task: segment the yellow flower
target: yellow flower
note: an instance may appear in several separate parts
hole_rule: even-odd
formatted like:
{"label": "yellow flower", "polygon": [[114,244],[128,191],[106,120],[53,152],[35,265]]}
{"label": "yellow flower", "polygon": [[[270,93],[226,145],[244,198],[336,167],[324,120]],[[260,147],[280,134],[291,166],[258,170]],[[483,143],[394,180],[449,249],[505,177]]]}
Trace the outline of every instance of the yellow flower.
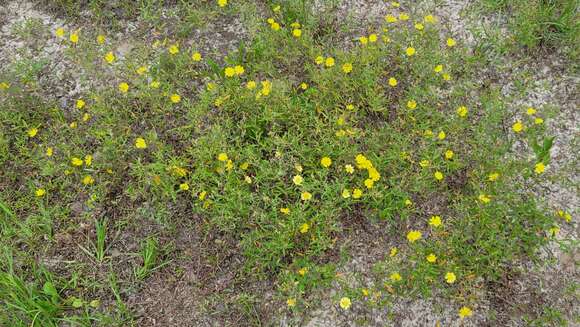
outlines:
{"label": "yellow flower", "polygon": [[50,157],[53,155],[53,149],[52,147],[48,147],[46,150],[46,154],[49,158]]}
{"label": "yellow flower", "polygon": [[391,4],[393,7],[398,8],[400,7],[400,3],[398,2],[392,1]]}
{"label": "yellow flower", "polygon": [[500,176],[500,174],[496,172],[489,174],[488,177],[488,181],[492,181],[492,182],[497,180]]}
{"label": "yellow flower", "polygon": [[429,254],[426,258],[426,260],[430,263],[435,263],[437,259],[437,256],[434,254],[433,253]]}
{"label": "yellow flower", "polygon": [[265,96],[269,95],[271,91],[272,83],[268,80],[261,82],[262,87],[261,94]]}
{"label": "yellow flower", "polygon": [[359,37],[359,42],[363,45],[364,45],[368,44],[368,40],[369,41],[367,37],[366,36],[363,36]]}
{"label": "yellow flower", "polygon": [[36,128],[32,128],[27,131],[27,135],[31,138],[35,137],[37,135],[38,131],[38,129]]}
{"label": "yellow flower", "polygon": [[[296,299],[294,298],[288,298],[286,302],[288,307],[292,307],[296,306]],[[218,0],[221,1],[228,1],[226,0]]]}
{"label": "yellow flower", "polygon": [[529,107],[526,112],[528,116],[529,114],[530,116],[535,114],[537,112],[535,108],[531,107]]}
{"label": "yellow flower", "polygon": [[246,84],[246,88],[250,90],[254,90],[257,86],[256,82],[254,81],[248,81]]}
{"label": "yellow flower", "polygon": [[203,192],[200,192],[198,196],[199,200],[203,201],[206,197],[207,196],[207,192],[205,191],[201,191]]}
{"label": "yellow flower", "polygon": [[424,21],[427,23],[435,23],[436,21],[436,17],[432,15],[429,14],[424,17]]}
{"label": "yellow flower", "polygon": [[430,220],[429,221],[429,225],[434,227],[438,227],[442,225],[442,221],[440,216],[434,215],[436,216],[431,216]]}
{"label": "yellow flower", "polygon": [[176,94],[172,94],[170,97],[171,102],[175,104],[179,103],[181,100],[181,99],[180,95]]}
{"label": "yellow flower", "polygon": [[397,86],[398,82],[395,78],[391,77],[392,78],[389,78],[388,82],[391,87],[393,87]]}
{"label": "yellow flower", "polygon": [[390,250],[389,256],[392,257],[396,256],[396,255],[398,252],[398,248],[396,247],[392,247]]}
{"label": "yellow flower", "polygon": [[65,32],[64,28],[60,27],[56,29],[55,34],[58,37],[63,37],[65,33]]}
{"label": "yellow flower", "polygon": [[77,128],[77,122],[71,122],[69,125],[70,128],[73,129]]}
{"label": "yellow flower", "polygon": [[456,41],[452,38],[448,38],[446,42],[447,46],[450,47],[454,47],[456,45]]}
{"label": "yellow flower", "polygon": [[407,237],[408,241],[411,243],[413,243],[418,240],[421,239],[422,235],[422,234],[420,231],[416,230],[412,230],[408,232]]}
{"label": "yellow flower", "polygon": [[542,118],[538,117],[536,117],[534,121],[535,124],[538,125],[542,124],[545,121]]}
{"label": "yellow flower", "polygon": [[346,63],[342,65],[342,71],[347,74],[351,72],[353,67],[351,63]]}
{"label": "yellow flower", "polygon": [[442,172],[438,171],[437,170],[434,174],[435,179],[439,181],[443,180],[444,176]]}
{"label": "yellow flower", "polygon": [[290,213],[290,209],[287,207],[283,207],[285,208],[280,208],[280,212],[286,215],[288,215]]}
{"label": "yellow flower", "polygon": [[442,76],[442,77],[445,81],[449,81],[451,79],[451,75],[447,74],[449,73],[444,73]]}
{"label": "yellow flower", "polygon": [[221,7],[225,7],[228,3],[228,1],[226,0],[217,0],[218,6]]}
{"label": "yellow flower", "polygon": [[371,168],[368,168],[369,179],[370,179],[374,182],[379,181],[381,176],[377,169],[373,167],[369,167]]}
{"label": "yellow flower", "polygon": [[389,277],[392,280],[390,281],[397,282],[402,280],[402,279],[401,275],[397,272],[393,272],[395,273],[391,273]]}
{"label": "yellow flower", "polygon": [[327,57],[325,61],[325,65],[326,67],[330,67],[334,66],[335,62],[334,58],[330,57]]}
{"label": "yellow flower", "polygon": [[405,13],[401,13],[399,16],[399,19],[403,21],[405,21],[409,19],[409,15]]}
{"label": "yellow flower", "polygon": [[129,85],[127,83],[123,82],[118,85],[118,89],[119,89],[121,93],[127,93],[129,89]]}
{"label": "yellow flower", "polygon": [[342,197],[346,199],[349,198],[350,198],[351,194],[351,193],[348,189],[344,189],[342,192]]}
{"label": "yellow flower", "polygon": [[488,195],[484,194],[480,194],[478,197],[479,201],[485,204],[490,202],[491,200],[491,199]]}
{"label": "yellow flower", "polygon": [[106,39],[105,35],[99,34],[96,39],[97,43],[100,45],[104,44],[106,40]]}
{"label": "yellow flower", "polygon": [[302,90],[306,90],[308,88],[308,84],[304,82],[303,81],[300,85],[300,87]]}
{"label": "yellow flower", "polygon": [[351,300],[347,297],[342,297],[340,300],[339,304],[342,309],[347,310],[351,307]]}
{"label": "yellow flower", "polygon": [[443,65],[439,64],[440,65],[436,65],[433,70],[434,70],[435,73],[439,73],[444,70],[442,69],[444,68]]}
{"label": "yellow flower", "polygon": [[419,31],[422,31],[424,29],[424,25],[421,23],[417,23],[413,26]]}
{"label": "yellow flower", "polygon": [[225,162],[229,159],[227,154],[222,152],[223,153],[218,154],[218,158],[217,156],[218,161]]}
{"label": "yellow flower", "polygon": [[152,81],[149,85],[150,87],[154,89],[158,89],[160,86],[160,82],[156,81]]}
{"label": "yellow flower", "polygon": [[79,100],[76,100],[76,108],[78,109],[82,109],[85,105],[85,101],[81,99],[77,99]]}
{"label": "yellow flower", "polygon": [[236,73],[235,69],[232,67],[226,67],[224,71],[225,76],[228,77],[233,77]]}
{"label": "yellow flower", "polygon": [[445,159],[450,160],[453,158],[454,154],[455,153],[451,150],[447,150],[444,155],[445,157]]}
{"label": "yellow flower", "polygon": [[201,53],[197,52],[194,52],[192,55],[192,60],[196,62],[198,62],[202,60],[202,56]]}
{"label": "yellow flower", "polygon": [[179,185],[179,189],[183,191],[185,191],[189,190],[189,184],[187,183],[182,183]]}
{"label": "yellow flower", "polygon": [[406,55],[408,56],[412,56],[414,55],[416,51],[415,48],[411,47],[407,47],[409,48],[406,48]]}
{"label": "yellow flower", "polygon": [[326,168],[330,167],[332,163],[332,160],[328,157],[323,157],[320,161],[321,165]]}
{"label": "yellow flower", "polygon": [[522,122],[518,121],[512,125],[512,128],[514,132],[519,133],[524,129],[524,126]]}
{"label": "yellow flower", "polygon": [[463,306],[459,311],[459,315],[461,319],[472,316],[472,311],[469,307]]}
{"label": "yellow flower", "polygon": [[373,34],[375,33],[371,34],[368,37],[369,42],[373,43],[377,42],[378,37],[377,34]]}
{"label": "yellow flower", "polygon": [[146,141],[142,138],[137,138],[135,141],[135,147],[138,149],[143,149],[147,148],[147,146]]}
{"label": "yellow flower", "polygon": [[234,68],[235,74],[239,76],[243,74],[245,71],[244,67],[240,65],[236,65]]}
{"label": "yellow flower", "polygon": [[94,179],[89,175],[88,175],[83,178],[82,183],[85,185],[90,185],[94,183]]}
{"label": "yellow flower", "polygon": [[307,223],[303,223],[300,227],[300,233],[302,233],[303,234],[308,232],[309,228],[309,224]]}
{"label": "yellow flower", "polygon": [[542,174],[545,170],[545,165],[541,162],[537,163],[536,164],[534,170],[537,175]]}
{"label": "yellow flower", "polygon": [[280,26],[279,23],[275,22],[274,21],[271,25],[271,28],[275,31],[276,31],[280,30]]}
{"label": "yellow flower", "polygon": [[82,166],[83,164],[83,160],[77,157],[73,157],[72,159],[71,157],[71,164],[74,166]]}
{"label": "yellow flower", "polygon": [[301,172],[303,171],[303,167],[299,164],[295,164],[294,167],[296,171]]}
{"label": "yellow flower", "polygon": [[369,178],[364,181],[364,185],[369,189],[373,188],[374,182],[373,180]]}
{"label": "yellow flower", "polygon": [[413,204],[413,203],[410,199],[406,199],[404,202],[405,205],[408,206],[412,206]]}
{"label": "yellow flower", "polygon": [[444,131],[440,131],[438,134],[438,139],[440,140],[444,140],[446,137],[446,133]]}
{"label": "yellow flower", "polygon": [[421,160],[419,163],[419,164],[422,168],[426,168],[430,166],[430,161],[428,160]]}
{"label": "yellow flower", "polygon": [[346,165],[345,166],[345,171],[350,174],[353,174],[354,172],[354,167],[352,165],[348,164]]}
{"label": "yellow flower", "polygon": [[312,198],[312,194],[310,192],[306,192],[306,191],[301,193],[301,200],[306,201],[310,200]]}
{"label": "yellow flower", "polygon": [[308,272],[308,268],[306,267],[304,267],[300,269],[299,268],[298,273],[299,275],[303,276]]}
{"label": "yellow flower", "polygon": [[75,32],[70,35],[69,40],[74,44],[78,43],[79,39],[79,37],[78,32]]}
{"label": "yellow flower", "polygon": [[136,69],[136,73],[139,75],[142,75],[146,73],[148,69],[146,66],[141,66]]}
{"label": "yellow flower", "polygon": [[447,272],[445,275],[445,279],[447,283],[451,284],[455,282],[456,280],[456,275],[452,272]]}
{"label": "yellow flower", "polygon": [[46,194],[46,190],[43,188],[38,188],[37,190],[36,188],[35,195],[37,197],[41,197],[45,195]]}
{"label": "yellow flower", "polygon": [[91,156],[93,155],[86,155],[84,159],[84,161],[86,166],[91,166],[93,157]]}
{"label": "yellow flower", "polygon": [[297,38],[301,37],[302,33],[302,30],[300,29],[295,29],[292,31],[292,35],[296,38]]}
{"label": "yellow flower", "polygon": [[178,44],[174,44],[172,45],[168,48],[168,52],[172,55],[174,55],[178,53],[179,53],[179,46]]}
{"label": "yellow flower", "polygon": [[324,57],[322,56],[317,56],[315,59],[315,63],[318,65],[322,64],[324,61]]}
{"label": "yellow flower", "polygon": [[397,18],[394,16],[389,14],[385,16],[385,21],[388,23],[393,23],[397,21]]}
{"label": "yellow flower", "polygon": [[115,54],[114,56],[113,52],[109,52],[105,55],[104,59],[110,64],[114,62],[115,60]]}
{"label": "yellow flower", "polygon": [[11,85],[5,82],[1,82],[0,85],[0,90],[5,90],[9,88],[10,86]]}
{"label": "yellow flower", "polygon": [[417,106],[417,105],[416,101],[412,100],[409,100],[407,103],[407,107],[412,110],[416,108]]}
{"label": "yellow flower", "polygon": [[357,188],[355,188],[354,190],[353,188],[352,196],[354,199],[358,199],[361,198],[363,193],[361,189]]}
{"label": "yellow flower", "polygon": [[464,106],[461,106],[457,108],[457,113],[459,117],[464,117],[466,116],[468,112],[468,108]]}
{"label": "yellow flower", "polygon": [[303,177],[299,175],[295,175],[293,178],[293,183],[296,185],[301,185],[303,182]]}

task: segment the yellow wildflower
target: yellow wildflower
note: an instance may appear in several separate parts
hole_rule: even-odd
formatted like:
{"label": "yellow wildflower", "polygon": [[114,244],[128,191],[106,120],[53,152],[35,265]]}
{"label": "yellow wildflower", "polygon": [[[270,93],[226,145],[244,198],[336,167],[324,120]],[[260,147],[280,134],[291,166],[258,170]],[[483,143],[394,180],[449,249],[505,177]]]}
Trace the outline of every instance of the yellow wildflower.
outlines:
{"label": "yellow wildflower", "polygon": [[438,227],[442,225],[442,221],[440,216],[436,215],[431,217],[429,221],[429,225],[433,226],[434,227]]}
{"label": "yellow wildflower", "polygon": [[325,168],[327,168],[331,166],[332,162],[332,160],[328,157],[323,157],[320,161],[321,165]]}
{"label": "yellow wildflower", "polygon": [[433,253],[429,254],[426,258],[426,260],[430,263],[435,263],[437,259],[437,256],[434,254]]}
{"label": "yellow wildflower", "polygon": [[456,275],[452,272],[447,272],[445,275],[445,279],[447,283],[451,284],[455,282],[456,280]]}
{"label": "yellow wildflower", "polygon": [[413,243],[418,240],[421,239],[422,235],[422,234],[420,231],[416,230],[412,230],[408,232],[407,237],[408,241],[411,243]]}
{"label": "yellow wildflower", "polygon": [[142,138],[137,138],[135,141],[135,147],[138,149],[143,149],[147,148],[147,146],[146,141]]}
{"label": "yellow wildflower", "polygon": [[347,310],[351,307],[351,300],[347,297],[342,297],[340,300],[339,304],[342,309]]}
{"label": "yellow wildflower", "polygon": [[45,195],[46,194],[46,190],[43,188],[38,188],[37,190],[36,188],[35,195],[37,197],[41,197]]}

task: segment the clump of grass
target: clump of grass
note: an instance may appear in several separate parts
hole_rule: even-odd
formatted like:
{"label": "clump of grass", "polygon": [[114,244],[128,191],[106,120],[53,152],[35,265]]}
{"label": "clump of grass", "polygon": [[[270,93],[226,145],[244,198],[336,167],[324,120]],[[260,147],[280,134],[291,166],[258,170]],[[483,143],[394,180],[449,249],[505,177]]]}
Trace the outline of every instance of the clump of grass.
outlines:
{"label": "clump of grass", "polygon": [[509,16],[509,20],[510,30],[517,44],[531,49],[541,46],[553,48],[566,48],[572,59],[577,58],[579,53],[578,42],[578,37],[580,33],[579,12],[579,6],[577,1],[573,0],[552,0],[548,1],[542,0],[525,1],[501,0],[481,0],[482,4],[491,10],[501,11]]}
{"label": "clump of grass", "polygon": [[149,275],[155,267],[157,263],[157,259],[159,254],[158,251],[158,244],[155,238],[148,238],[143,245],[141,252],[141,258],[143,262],[142,266],[138,267],[135,271],[135,277],[139,279],[143,279]]}

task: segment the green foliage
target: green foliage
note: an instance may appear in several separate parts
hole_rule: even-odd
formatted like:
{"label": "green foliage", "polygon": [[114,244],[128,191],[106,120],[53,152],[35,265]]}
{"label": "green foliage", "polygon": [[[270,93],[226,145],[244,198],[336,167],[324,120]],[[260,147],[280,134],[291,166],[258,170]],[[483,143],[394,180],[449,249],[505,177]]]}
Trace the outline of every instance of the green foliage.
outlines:
{"label": "green foliage", "polygon": [[572,59],[578,58],[579,50],[580,21],[579,18],[579,2],[576,0],[535,0],[531,1],[511,0],[480,0],[486,7],[492,10],[498,10],[508,15],[509,19],[510,29],[516,42],[520,45],[530,48],[534,48],[538,46],[546,46],[554,48],[569,48],[568,52]]}
{"label": "green foliage", "polygon": [[[0,104],[0,133],[0,184],[9,186],[0,203],[5,219],[19,220],[1,235],[0,245],[13,249],[27,243],[30,250],[17,253],[27,259],[50,254],[50,245],[60,244],[56,236],[86,233],[89,245],[81,248],[102,273],[89,276],[80,266],[81,284],[64,302],[49,277],[29,285],[27,272],[5,271],[3,294],[17,294],[23,302],[3,309],[19,323],[28,323],[37,316],[49,327],[73,311],[98,316],[82,294],[108,294],[117,307],[106,319],[132,320],[124,300],[126,284],[150,279],[161,265],[160,250],[163,240],[130,231],[146,225],[175,237],[180,226],[195,226],[186,232],[205,238],[196,249],[200,260],[217,266],[222,252],[238,264],[230,266],[238,284],[247,285],[266,279],[278,287],[280,297],[308,305],[311,295],[337,279],[338,252],[348,257],[349,230],[362,229],[367,221],[384,223],[392,241],[400,247],[398,254],[376,263],[376,303],[387,303],[393,295],[430,295],[434,289],[472,304],[480,283],[501,277],[507,264],[531,256],[548,241],[556,224],[553,216],[542,211],[530,189],[543,176],[516,151],[515,143],[529,143],[538,159],[547,165],[553,140],[533,118],[543,117],[542,110],[524,119],[525,132],[515,133],[505,125],[510,120],[502,94],[496,87],[478,88],[474,73],[486,63],[460,45],[449,45],[438,24],[423,21],[423,29],[403,19],[380,27],[355,44],[336,44],[338,29],[324,26],[305,1],[291,1],[268,14],[275,22],[258,24],[254,33],[223,59],[204,52],[199,62],[191,54],[202,50],[185,42],[190,31],[203,23],[256,9],[245,3],[222,8],[188,4],[174,39],[157,39],[138,44],[127,56],[107,64],[105,54],[116,49],[114,38],[101,45],[88,30],[76,46],[62,38],[68,60],[100,86],[66,103],[54,103],[31,90],[42,70],[42,62],[19,61],[0,75],[10,83]],[[140,261],[126,275],[116,273],[111,245],[140,244]],[[254,320],[254,306],[261,295],[238,287],[229,290],[239,302],[236,308]],[[118,3],[156,26],[159,2],[141,0],[138,12],[131,1]],[[77,1],[56,2],[68,11],[79,10]],[[421,239],[409,241],[406,236],[411,231],[421,231]],[[448,285],[443,276],[452,271],[458,279]],[[429,219],[435,215],[442,216],[442,226],[434,226]],[[104,15],[108,4],[90,1]],[[76,282],[74,269],[66,266],[67,276]],[[128,240],[114,244],[119,236],[126,233]],[[435,263],[425,260],[430,253],[437,256]],[[183,260],[187,250],[173,255]],[[389,279],[396,271],[403,279]],[[352,298],[361,295],[345,289]],[[215,297],[231,296],[225,291]]]}

